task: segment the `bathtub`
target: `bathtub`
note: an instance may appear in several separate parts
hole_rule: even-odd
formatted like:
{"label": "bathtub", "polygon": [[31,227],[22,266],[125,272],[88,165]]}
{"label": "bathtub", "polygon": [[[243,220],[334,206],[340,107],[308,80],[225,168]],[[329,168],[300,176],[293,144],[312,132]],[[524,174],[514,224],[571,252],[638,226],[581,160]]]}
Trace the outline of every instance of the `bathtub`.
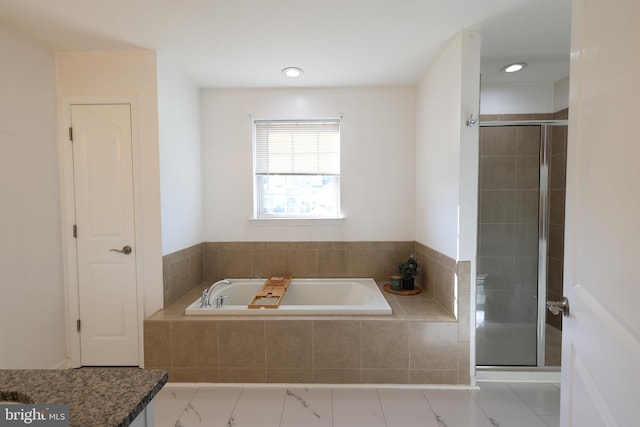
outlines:
{"label": "bathtub", "polygon": [[[270,308],[249,309],[247,306],[253,297],[260,289],[265,280],[259,279],[229,279],[232,283],[228,285],[219,285],[211,296],[212,307],[206,308],[201,308],[200,298],[194,302],[185,309],[185,315],[205,315],[209,316],[222,315],[328,315],[391,315],[392,311],[381,291],[373,279],[367,278],[323,279],[294,278],[291,282],[279,307],[274,309]],[[214,301],[217,295],[225,295],[223,308],[216,310]]]}

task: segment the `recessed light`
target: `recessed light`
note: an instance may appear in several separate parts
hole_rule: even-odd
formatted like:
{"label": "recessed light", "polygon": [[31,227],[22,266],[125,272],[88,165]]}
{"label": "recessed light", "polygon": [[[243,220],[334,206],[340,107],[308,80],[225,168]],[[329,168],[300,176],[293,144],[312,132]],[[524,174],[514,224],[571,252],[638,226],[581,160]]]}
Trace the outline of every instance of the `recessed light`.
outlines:
{"label": "recessed light", "polygon": [[286,76],[290,78],[295,78],[299,77],[303,74],[303,70],[301,68],[297,67],[287,67],[283,69],[282,68],[282,73]]}
{"label": "recessed light", "polygon": [[525,62],[519,62],[515,63],[509,64],[501,68],[500,72],[512,73],[520,71],[525,68],[528,64]]}

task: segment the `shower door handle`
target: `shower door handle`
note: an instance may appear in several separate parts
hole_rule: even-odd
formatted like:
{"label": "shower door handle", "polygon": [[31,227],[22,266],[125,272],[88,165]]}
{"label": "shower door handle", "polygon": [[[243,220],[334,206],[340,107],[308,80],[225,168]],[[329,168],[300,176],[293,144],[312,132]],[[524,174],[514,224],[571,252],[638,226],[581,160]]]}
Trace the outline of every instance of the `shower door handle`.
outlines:
{"label": "shower door handle", "polygon": [[566,317],[568,317],[570,313],[568,298],[564,297],[561,301],[547,301],[546,305],[549,310],[553,315],[557,315],[561,313]]}

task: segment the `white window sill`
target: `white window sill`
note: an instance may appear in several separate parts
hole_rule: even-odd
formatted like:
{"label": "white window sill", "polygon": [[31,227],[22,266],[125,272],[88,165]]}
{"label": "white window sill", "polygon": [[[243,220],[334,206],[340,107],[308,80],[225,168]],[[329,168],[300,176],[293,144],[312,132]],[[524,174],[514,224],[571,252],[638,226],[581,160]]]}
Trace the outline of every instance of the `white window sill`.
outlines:
{"label": "white window sill", "polygon": [[332,226],[341,225],[345,222],[345,217],[333,218],[293,218],[271,217],[266,218],[249,218],[249,222],[254,225],[266,225],[270,226],[274,225],[279,226]]}

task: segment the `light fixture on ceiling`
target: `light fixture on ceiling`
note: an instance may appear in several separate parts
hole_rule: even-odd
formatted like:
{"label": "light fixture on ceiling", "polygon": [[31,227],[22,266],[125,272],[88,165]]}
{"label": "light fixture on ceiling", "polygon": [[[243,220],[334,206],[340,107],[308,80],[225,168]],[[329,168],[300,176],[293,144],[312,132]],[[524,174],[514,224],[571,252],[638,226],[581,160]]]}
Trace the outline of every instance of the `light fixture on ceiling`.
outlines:
{"label": "light fixture on ceiling", "polygon": [[281,70],[281,72],[287,77],[292,78],[296,78],[301,76],[304,72],[301,68],[297,67],[287,67]]}
{"label": "light fixture on ceiling", "polygon": [[519,62],[515,63],[509,64],[501,68],[500,72],[510,73],[514,73],[520,71],[525,68],[528,64],[525,62]]}

